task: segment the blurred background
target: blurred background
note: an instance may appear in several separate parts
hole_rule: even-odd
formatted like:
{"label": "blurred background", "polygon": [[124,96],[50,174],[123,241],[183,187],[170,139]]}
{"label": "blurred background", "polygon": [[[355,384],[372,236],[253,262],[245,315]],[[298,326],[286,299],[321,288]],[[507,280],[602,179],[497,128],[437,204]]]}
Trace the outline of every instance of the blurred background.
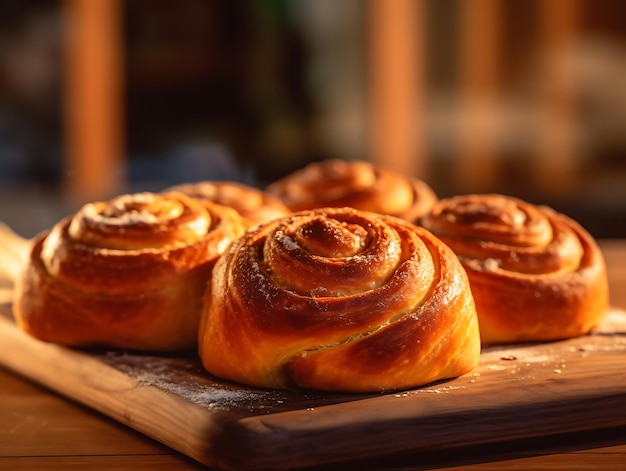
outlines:
{"label": "blurred background", "polygon": [[596,237],[626,237],[626,3],[622,0],[534,0],[511,2],[497,0],[181,0],[0,0],[0,219],[28,238],[85,202],[131,191],[158,191],[176,183],[209,179],[235,180],[260,187],[312,161],[330,158],[362,159],[425,179],[441,197],[470,192],[501,192],[551,206],[577,219]]}

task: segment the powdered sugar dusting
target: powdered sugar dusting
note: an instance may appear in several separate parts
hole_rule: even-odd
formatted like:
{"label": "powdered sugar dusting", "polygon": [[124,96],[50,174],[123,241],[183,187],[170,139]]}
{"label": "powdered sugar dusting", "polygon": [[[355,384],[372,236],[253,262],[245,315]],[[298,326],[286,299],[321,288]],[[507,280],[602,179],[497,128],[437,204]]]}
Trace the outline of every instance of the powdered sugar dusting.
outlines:
{"label": "powdered sugar dusting", "polygon": [[394,397],[406,397],[417,394],[425,394],[423,393],[435,394],[448,393],[452,391],[457,390],[465,389],[465,386],[456,386],[448,385],[444,386],[435,388],[429,388],[409,390],[394,394]]}
{"label": "powdered sugar dusting", "polygon": [[[215,412],[242,414],[265,414],[330,404],[350,400],[351,396],[340,394],[305,392],[300,390],[286,390],[253,388],[219,379],[206,372],[197,357],[174,357],[154,356],[110,351],[100,357],[103,362],[134,379],[143,387],[154,387],[166,393]],[[362,400],[364,396],[355,396]]]}
{"label": "powdered sugar dusting", "polygon": [[186,383],[173,382],[167,375],[162,375],[147,371],[143,371],[135,377],[143,384],[146,385],[154,386],[169,393],[183,398],[193,403],[211,408],[231,408],[240,404],[244,401],[255,400],[259,395],[246,391],[232,390],[210,387],[202,387],[197,383],[192,382]]}
{"label": "powdered sugar dusting", "polygon": [[301,248],[297,242],[292,238],[284,234],[284,231],[278,230],[275,235],[276,240],[281,244],[284,249],[288,251],[292,251],[301,250]]}
{"label": "powdered sugar dusting", "polygon": [[250,389],[217,381],[204,372],[195,358],[177,358],[157,357],[111,352],[102,359],[108,363],[136,380],[143,386],[151,386],[195,404],[213,409],[262,409],[279,400],[272,391]]}
{"label": "powdered sugar dusting", "polygon": [[598,328],[594,329],[594,332],[600,334],[607,334],[605,333],[614,334],[619,333],[626,334],[626,312],[621,310],[615,309],[610,309],[607,313],[605,318],[601,324]]}

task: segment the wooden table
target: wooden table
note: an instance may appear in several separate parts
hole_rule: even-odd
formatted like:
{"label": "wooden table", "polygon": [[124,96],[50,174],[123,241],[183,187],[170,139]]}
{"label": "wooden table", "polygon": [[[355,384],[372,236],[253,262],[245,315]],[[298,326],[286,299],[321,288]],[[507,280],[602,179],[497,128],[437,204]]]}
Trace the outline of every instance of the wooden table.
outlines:
{"label": "wooden table", "polygon": [[[201,470],[205,467],[138,433],[100,414],[50,392],[4,369],[0,369],[0,470],[132,470]],[[409,455],[375,460],[355,464],[357,469],[404,470],[452,469],[456,470],[513,469],[555,469],[580,470],[585,469],[626,470],[626,427],[611,429],[565,435],[550,439],[536,439],[458,450],[452,453],[413,456]],[[611,292],[611,305],[626,309],[626,240],[602,240],[601,245],[607,261]],[[345,469],[345,465],[323,469]]]}

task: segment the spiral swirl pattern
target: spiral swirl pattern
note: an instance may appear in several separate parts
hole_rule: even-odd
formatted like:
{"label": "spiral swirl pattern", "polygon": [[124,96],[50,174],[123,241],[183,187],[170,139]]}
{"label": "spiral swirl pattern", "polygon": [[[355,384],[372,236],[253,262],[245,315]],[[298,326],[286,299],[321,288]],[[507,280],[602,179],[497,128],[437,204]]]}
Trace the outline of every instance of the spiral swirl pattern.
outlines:
{"label": "spiral swirl pattern", "polygon": [[312,163],[274,182],[267,187],[267,191],[281,199],[291,210],[296,211],[329,207],[351,207],[356,209],[394,216],[414,222],[431,208],[437,199],[435,193],[424,181],[379,168],[365,161],[326,160],[326,161]]}
{"label": "spiral swirl pattern", "polygon": [[467,270],[477,307],[483,342],[487,343],[550,340],[572,337],[587,332],[600,322],[608,306],[608,290],[603,257],[595,241],[581,226],[570,218],[547,207],[535,205],[517,198],[494,194],[464,195],[440,200],[429,214],[422,218],[421,224],[453,249]]}
{"label": "spiral swirl pattern", "polygon": [[202,295],[215,261],[233,240],[240,236],[248,226],[234,210],[210,203],[203,204],[182,194],[173,192],[164,194],[142,193],[123,195],[108,201],[85,204],[75,215],[64,219],[34,239],[29,263],[16,286],[14,310],[18,325],[39,339],[74,346],[99,345],[141,350],[174,350],[192,348],[196,345]]}
{"label": "spiral swirl pattern", "polygon": [[334,391],[373,391],[411,387],[466,373],[474,367],[478,359],[480,344],[475,308],[465,273],[454,254],[431,234],[401,219],[344,208],[325,208],[303,212],[250,229],[220,258],[206,296],[199,337],[199,354],[207,371],[223,378],[255,386],[278,388],[296,387]]}

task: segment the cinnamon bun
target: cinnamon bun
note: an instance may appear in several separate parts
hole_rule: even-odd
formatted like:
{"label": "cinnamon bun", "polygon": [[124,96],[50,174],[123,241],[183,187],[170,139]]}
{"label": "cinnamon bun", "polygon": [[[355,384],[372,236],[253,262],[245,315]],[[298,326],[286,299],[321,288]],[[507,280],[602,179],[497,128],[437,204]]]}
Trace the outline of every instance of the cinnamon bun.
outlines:
{"label": "cinnamon bun", "polygon": [[473,194],[441,199],[420,223],[453,249],[465,267],[472,287],[480,323],[481,336],[484,343],[501,343],[556,340],[577,336],[589,331],[600,323],[608,307],[608,281],[603,256],[593,237],[576,221],[546,206],[535,205],[517,198],[495,194]]}
{"label": "cinnamon bun", "polygon": [[265,190],[281,199],[292,211],[296,211],[326,207],[352,207],[356,209],[394,216],[413,222],[428,211],[437,200],[436,194],[428,184],[417,178],[403,175],[375,166],[368,162],[360,161],[328,160],[312,163],[270,184]]}
{"label": "cinnamon bun", "polygon": [[254,223],[262,222],[285,216],[291,213],[288,207],[277,197],[254,187],[241,183],[229,181],[203,181],[192,183],[184,183],[170,187],[168,191],[178,191],[193,197],[208,200],[235,209],[240,215]]}
{"label": "cinnamon bun", "polygon": [[301,212],[251,228],[227,250],[219,260],[205,298],[199,333],[199,355],[206,370],[221,378],[258,387],[273,388],[295,388],[347,392],[369,392],[409,388],[467,373],[476,366],[480,351],[480,341],[476,312],[467,277],[458,259],[449,248],[427,231],[399,218],[345,208],[324,208]]}
{"label": "cinnamon bun", "polygon": [[109,201],[85,204],[77,213],[58,222],[51,230],[41,233],[32,240],[28,262],[16,282],[14,301],[14,313],[18,326],[38,339],[70,346],[103,346],[135,350],[166,351],[192,349],[196,347],[202,296],[217,258],[248,226],[234,210],[211,203],[202,203],[180,193],[171,192],[162,194],[140,193],[119,196]]}

